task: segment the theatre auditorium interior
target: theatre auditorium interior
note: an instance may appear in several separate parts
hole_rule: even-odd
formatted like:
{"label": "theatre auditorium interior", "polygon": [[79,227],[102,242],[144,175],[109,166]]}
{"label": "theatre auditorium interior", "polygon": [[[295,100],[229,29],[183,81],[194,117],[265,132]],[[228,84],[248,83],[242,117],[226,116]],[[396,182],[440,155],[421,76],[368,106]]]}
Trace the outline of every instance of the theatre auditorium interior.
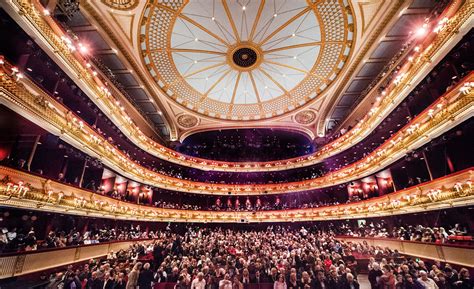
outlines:
{"label": "theatre auditorium interior", "polygon": [[474,0],[0,0],[0,289],[474,289]]}

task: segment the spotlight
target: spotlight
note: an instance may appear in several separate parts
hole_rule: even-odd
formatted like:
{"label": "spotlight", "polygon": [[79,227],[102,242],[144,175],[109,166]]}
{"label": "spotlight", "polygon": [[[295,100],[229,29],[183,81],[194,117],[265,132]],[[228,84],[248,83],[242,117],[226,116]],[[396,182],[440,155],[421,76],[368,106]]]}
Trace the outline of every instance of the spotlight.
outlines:
{"label": "spotlight", "polygon": [[79,52],[82,54],[88,54],[89,52],[89,51],[88,47],[84,45],[81,43],[79,43]]}
{"label": "spotlight", "polygon": [[417,37],[422,37],[426,35],[427,31],[428,24],[427,26],[426,22],[424,25],[423,23],[423,26],[417,29],[416,34]]}

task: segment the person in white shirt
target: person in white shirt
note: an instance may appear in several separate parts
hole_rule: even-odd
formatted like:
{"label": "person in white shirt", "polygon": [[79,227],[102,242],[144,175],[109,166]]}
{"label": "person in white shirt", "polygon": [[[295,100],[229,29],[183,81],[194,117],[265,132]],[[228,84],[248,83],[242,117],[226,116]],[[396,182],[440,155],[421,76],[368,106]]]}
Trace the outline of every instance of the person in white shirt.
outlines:
{"label": "person in white shirt", "polygon": [[204,274],[201,272],[200,271],[197,275],[197,277],[192,281],[191,285],[191,289],[205,289],[206,283],[206,281],[204,279]]}
{"label": "person in white shirt", "polygon": [[230,279],[230,276],[227,272],[224,276],[224,279],[219,282],[219,289],[232,289],[232,283]]}
{"label": "person in white shirt", "polygon": [[419,275],[421,276],[418,278],[418,282],[419,282],[423,285],[425,289],[437,289],[439,288],[433,279],[429,278],[427,272],[423,270],[420,270]]}

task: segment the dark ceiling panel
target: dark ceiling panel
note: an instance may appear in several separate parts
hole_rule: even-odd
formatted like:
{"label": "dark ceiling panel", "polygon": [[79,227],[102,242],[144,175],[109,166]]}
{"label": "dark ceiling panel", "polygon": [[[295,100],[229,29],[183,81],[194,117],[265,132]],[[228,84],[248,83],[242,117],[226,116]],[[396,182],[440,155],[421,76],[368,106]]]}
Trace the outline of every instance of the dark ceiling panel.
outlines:
{"label": "dark ceiling panel", "polygon": [[342,106],[346,106],[351,107],[357,99],[359,95],[343,95],[338,104],[338,105]]}
{"label": "dark ceiling panel", "polygon": [[366,80],[354,80],[347,89],[346,91],[349,92],[360,92],[366,88],[367,86],[367,85],[372,81],[368,79]]}
{"label": "dark ceiling panel", "polygon": [[385,65],[385,62],[376,62],[374,63],[366,63],[361,69],[357,75],[359,77],[374,77],[378,75]]}
{"label": "dark ceiling panel", "polygon": [[410,6],[408,7],[411,8],[433,8],[437,1],[435,0],[414,0]]}
{"label": "dark ceiling panel", "polygon": [[109,69],[114,70],[119,70],[124,69],[126,68],[117,56],[116,54],[101,54],[103,55],[99,55],[99,59],[103,62],[101,63],[105,64]]}
{"label": "dark ceiling panel", "polygon": [[147,113],[152,112],[156,112],[156,110],[152,103],[148,102],[141,102],[143,103],[138,103],[138,105],[143,111]]}
{"label": "dark ceiling panel", "polygon": [[68,19],[68,20],[67,24],[72,28],[80,26],[87,26],[91,25],[89,21],[84,17],[82,13],[75,13],[73,18]]}
{"label": "dark ceiling panel", "polygon": [[391,37],[402,36],[404,37],[409,35],[412,30],[413,32],[417,28],[423,24],[424,18],[425,15],[407,14],[409,15],[402,15],[398,20],[392,27],[386,36]]}
{"label": "dark ceiling panel", "polygon": [[339,120],[346,116],[347,108],[343,107],[336,107],[333,112],[332,116],[330,117],[333,119],[337,119]]}
{"label": "dark ceiling panel", "polygon": [[390,59],[400,50],[403,45],[403,41],[381,41],[371,56],[371,59],[390,58]]}
{"label": "dark ceiling panel", "polygon": [[116,78],[124,87],[131,86],[137,86],[138,84],[138,83],[132,74],[118,74],[117,73]]}
{"label": "dark ceiling panel", "polygon": [[94,30],[95,31],[79,31],[76,33],[83,43],[84,43],[92,48],[92,51],[97,50],[106,50],[110,49],[110,47],[101,36],[98,32]]}
{"label": "dark ceiling panel", "polygon": [[149,117],[152,121],[158,124],[164,124],[162,117],[158,114],[157,113],[155,114],[150,114]]}
{"label": "dark ceiling panel", "polygon": [[130,89],[125,89],[126,91],[133,99],[138,100],[149,100],[149,98],[148,96],[143,89],[139,88],[128,88]]}

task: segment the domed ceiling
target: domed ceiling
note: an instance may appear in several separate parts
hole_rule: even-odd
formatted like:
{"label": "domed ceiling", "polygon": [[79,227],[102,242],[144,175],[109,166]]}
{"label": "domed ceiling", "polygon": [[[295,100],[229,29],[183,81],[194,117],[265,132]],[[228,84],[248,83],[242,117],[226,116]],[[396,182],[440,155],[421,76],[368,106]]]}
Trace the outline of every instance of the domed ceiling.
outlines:
{"label": "domed ceiling", "polygon": [[351,8],[347,1],[325,0],[321,1],[289,0],[272,0],[263,1],[246,0],[232,1],[209,0],[171,1],[150,1],[145,7],[140,26],[140,48],[144,64],[155,81],[172,100],[193,111],[212,118],[234,120],[255,120],[269,118],[295,110],[320,95],[337,76],[345,64],[351,50],[354,28]]}

